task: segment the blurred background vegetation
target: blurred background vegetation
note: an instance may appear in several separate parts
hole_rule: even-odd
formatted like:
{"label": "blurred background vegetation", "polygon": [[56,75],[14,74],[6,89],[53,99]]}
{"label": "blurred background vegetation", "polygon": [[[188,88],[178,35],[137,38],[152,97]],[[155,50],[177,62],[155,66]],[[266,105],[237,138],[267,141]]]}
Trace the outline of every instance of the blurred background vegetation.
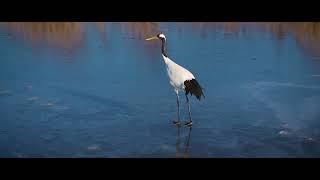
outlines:
{"label": "blurred background vegetation", "polygon": [[[299,45],[306,51],[312,55],[316,56],[320,56],[320,22],[251,22],[247,23],[239,22],[177,22],[180,31],[186,25],[191,25],[196,30],[198,30],[201,36],[205,37],[211,29],[223,29],[225,32],[237,35],[240,32],[248,31],[251,28],[257,28],[263,31],[273,34],[276,38],[280,40],[288,34],[291,34]],[[81,46],[83,40],[85,36],[85,29],[87,24],[92,24],[99,30],[102,38],[106,39],[107,36],[106,31],[106,23],[102,22],[92,22],[88,23],[82,22],[1,22],[0,27],[8,29],[13,36],[27,40],[36,45],[38,43],[45,40],[48,44],[63,48],[72,49]],[[149,35],[161,32],[160,26],[160,22],[120,22],[115,24],[119,25],[124,33],[126,33],[130,37],[142,39]]]}

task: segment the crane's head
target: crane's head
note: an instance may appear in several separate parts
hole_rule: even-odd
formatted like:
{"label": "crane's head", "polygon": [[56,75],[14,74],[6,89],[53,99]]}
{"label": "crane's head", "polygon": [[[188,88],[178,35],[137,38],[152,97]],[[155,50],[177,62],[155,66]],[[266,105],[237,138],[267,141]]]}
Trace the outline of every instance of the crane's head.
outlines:
{"label": "crane's head", "polygon": [[166,38],[164,34],[160,33],[161,34],[157,34],[157,35],[146,39],[147,41],[152,40],[161,39],[159,40],[166,41]]}

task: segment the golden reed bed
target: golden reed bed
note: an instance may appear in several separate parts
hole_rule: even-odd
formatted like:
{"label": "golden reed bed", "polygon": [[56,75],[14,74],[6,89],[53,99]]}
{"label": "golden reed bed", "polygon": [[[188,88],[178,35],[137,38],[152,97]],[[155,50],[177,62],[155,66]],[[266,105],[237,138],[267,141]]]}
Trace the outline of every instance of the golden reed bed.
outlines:
{"label": "golden reed bed", "polygon": [[[250,23],[236,22],[180,22],[176,25],[181,29],[186,25],[191,26],[196,30],[207,34],[211,28],[222,29],[227,32],[236,34],[244,30],[249,30],[250,28],[254,28],[271,33],[280,40],[288,33],[291,33],[299,45],[307,52],[315,56],[320,56],[320,22],[248,22]],[[55,46],[62,48],[75,48],[82,45],[85,35],[85,26],[91,23],[79,22],[1,22],[0,26],[8,29],[13,35],[24,39],[36,44],[44,40],[49,44]],[[160,23],[156,22],[120,22],[118,23],[113,23],[120,26],[122,31],[132,36],[134,36],[140,39],[146,36],[154,34],[164,30],[160,30]],[[92,24],[98,29],[104,39],[107,35],[105,29],[107,25],[103,22],[93,22]]]}

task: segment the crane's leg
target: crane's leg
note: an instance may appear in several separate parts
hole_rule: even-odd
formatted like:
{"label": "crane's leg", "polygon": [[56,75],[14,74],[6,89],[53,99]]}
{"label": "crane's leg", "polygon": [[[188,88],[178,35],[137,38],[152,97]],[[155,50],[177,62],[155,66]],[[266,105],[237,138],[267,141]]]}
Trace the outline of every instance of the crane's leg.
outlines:
{"label": "crane's leg", "polygon": [[189,114],[189,122],[188,122],[184,125],[192,126],[192,120],[191,115],[190,104],[187,94],[186,95],[185,93],[187,102]]}
{"label": "crane's leg", "polygon": [[180,120],[180,116],[179,101],[179,95],[177,90],[176,89],[177,103],[177,107],[178,121],[173,121],[174,124],[179,127],[181,124]]}

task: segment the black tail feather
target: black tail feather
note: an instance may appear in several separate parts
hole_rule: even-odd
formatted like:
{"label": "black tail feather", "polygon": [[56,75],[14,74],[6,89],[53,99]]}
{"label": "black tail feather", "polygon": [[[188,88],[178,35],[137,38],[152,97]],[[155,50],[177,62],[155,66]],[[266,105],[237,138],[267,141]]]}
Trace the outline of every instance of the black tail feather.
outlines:
{"label": "black tail feather", "polygon": [[193,93],[200,102],[202,95],[205,99],[205,97],[203,93],[203,89],[197,81],[196,79],[191,79],[193,80],[187,80],[184,82],[186,95],[191,94],[192,97]]}

